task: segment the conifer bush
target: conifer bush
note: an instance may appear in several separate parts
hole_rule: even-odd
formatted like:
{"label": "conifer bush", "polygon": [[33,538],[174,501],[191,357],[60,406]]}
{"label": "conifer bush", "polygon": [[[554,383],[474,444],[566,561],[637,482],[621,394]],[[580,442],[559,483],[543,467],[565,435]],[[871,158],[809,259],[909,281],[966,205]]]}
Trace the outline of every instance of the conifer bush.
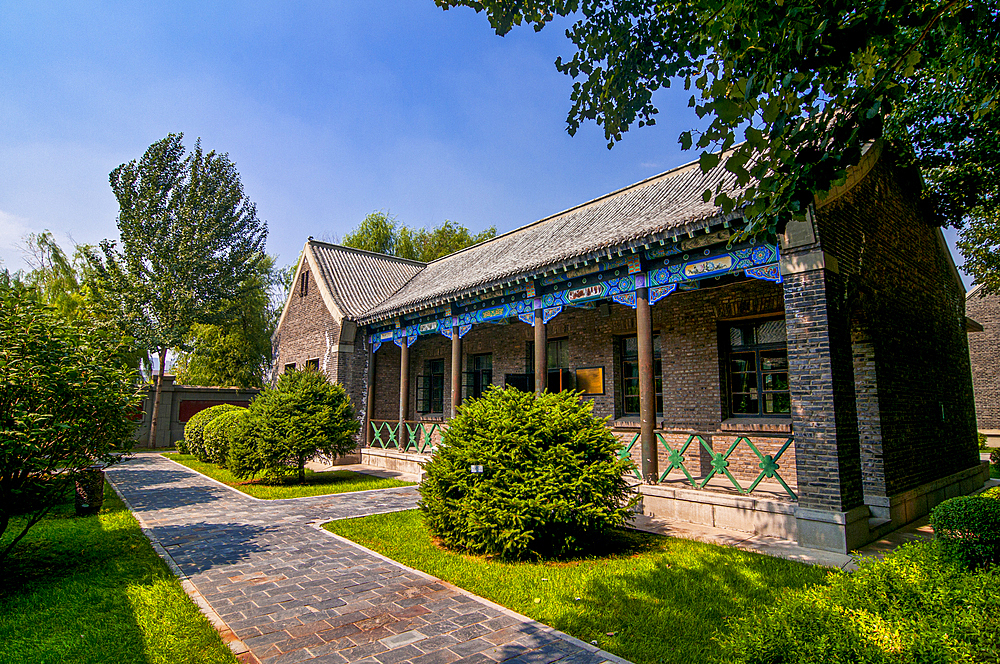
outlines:
{"label": "conifer bush", "polygon": [[314,370],[298,371],[293,370],[283,373],[274,387],[265,389],[251,401],[247,418],[230,432],[229,468],[237,477],[248,478],[262,473],[271,480],[296,473],[300,482],[305,482],[305,463],[318,454],[333,458],[351,453],[358,446],[354,437],[360,427],[349,397],[342,385],[330,382],[322,373]]}
{"label": "conifer bush", "polygon": [[[619,443],[607,428],[605,420],[593,417],[592,404],[572,392],[548,393],[538,396],[512,388],[491,388],[482,398],[465,403],[442,436],[441,445],[424,468],[426,476],[420,487],[421,507],[428,529],[450,549],[507,559],[530,559],[560,557],[582,553],[610,528],[625,526],[636,498],[624,476],[632,467],[632,461],[618,458]],[[482,466],[483,473],[470,472],[471,466]]]}
{"label": "conifer bush", "polygon": [[205,449],[204,434],[205,427],[214,419],[224,413],[239,409],[239,406],[228,404],[221,404],[201,410],[189,419],[184,428],[184,446],[189,454],[193,455],[200,461],[205,462],[210,461]]}
{"label": "conifer bush", "polygon": [[204,427],[203,436],[205,455],[210,462],[220,466],[226,466],[231,441],[239,428],[242,420],[248,415],[248,409],[238,407],[233,410],[227,410],[213,419]]}

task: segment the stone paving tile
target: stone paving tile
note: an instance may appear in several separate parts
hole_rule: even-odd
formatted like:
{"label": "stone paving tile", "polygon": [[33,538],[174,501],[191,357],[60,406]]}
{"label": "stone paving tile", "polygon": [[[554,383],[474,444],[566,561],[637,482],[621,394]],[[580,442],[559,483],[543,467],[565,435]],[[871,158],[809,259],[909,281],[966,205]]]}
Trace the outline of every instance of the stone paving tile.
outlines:
{"label": "stone paving tile", "polygon": [[321,663],[358,664],[597,664],[605,658],[442,584],[318,531],[312,524],[416,507],[419,497],[414,486],[291,500],[259,501],[225,488],[156,454],[141,454],[107,471],[108,478],[122,492],[148,528],[217,613],[263,664]]}

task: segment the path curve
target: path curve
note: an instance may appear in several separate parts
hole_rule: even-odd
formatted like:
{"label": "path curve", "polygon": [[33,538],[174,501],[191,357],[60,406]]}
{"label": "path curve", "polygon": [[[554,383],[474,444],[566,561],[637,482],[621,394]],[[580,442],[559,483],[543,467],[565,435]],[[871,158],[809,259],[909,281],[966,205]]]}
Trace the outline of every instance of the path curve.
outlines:
{"label": "path curve", "polygon": [[607,661],[627,664],[625,660],[545,626],[318,528],[319,522],[415,508],[420,497],[413,486],[288,500],[258,501],[156,454],[140,454],[107,470],[107,476],[135,514],[155,546],[166,555],[225,624],[216,626],[225,633],[229,629],[249,649],[240,660],[268,664],[304,662],[343,664],[495,664],[597,664]]}

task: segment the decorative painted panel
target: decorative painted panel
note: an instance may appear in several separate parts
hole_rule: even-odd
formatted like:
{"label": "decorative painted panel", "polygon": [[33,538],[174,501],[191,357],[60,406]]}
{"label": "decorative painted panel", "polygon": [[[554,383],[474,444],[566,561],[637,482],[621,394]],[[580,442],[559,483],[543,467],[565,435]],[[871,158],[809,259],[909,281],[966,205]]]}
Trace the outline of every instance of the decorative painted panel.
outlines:
{"label": "decorative painted panel", "polygon": [[651,286],[695,280],[732,273],[750,268],[776,263],[778,259],[778,249],[776,245],[768,244],[744,246],[713,255],[707,249],[703,252],[703,257],[695,258],[689,254],[684,254],[680,260],[667,258],[663,261],[667,266],[649,272]]}
{"label": "decorative painted panel", "polygon": [[530,326],[534,326],[534,311],[526,313],[519,314],[518,318],[523,322]]}
{"label": "decorative painted panel", "polygon": [[649,304],[652,305],[672,293],[677,289],[677,284],[670,284],[665,286],[660,286],[654,287],[649,290]]}
{"label": "decorative painted panel", "polygon": [[632,308],[636,308],[636,291],[613,295],[612,300],[618,303]]}
{"label": "decorative painted panel", "polygon": [[550,320],[563,311],[563,306],[556,306],[554,307],[550,307],[542,310],[542,320],[543,324],[547,324]]}
{"label": "decorative painted panel", "polygon": [[744,271],[747,277],[775,282],[776,283],[782,283],[782,278],[777,263],[756,267],[748,268]]}

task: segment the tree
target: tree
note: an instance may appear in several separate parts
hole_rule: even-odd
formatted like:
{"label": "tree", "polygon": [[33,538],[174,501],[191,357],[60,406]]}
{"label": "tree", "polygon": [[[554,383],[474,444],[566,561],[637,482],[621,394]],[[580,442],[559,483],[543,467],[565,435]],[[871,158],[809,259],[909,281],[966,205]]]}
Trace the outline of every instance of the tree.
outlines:
{"label": "tree", "polygon": [[474,235],[465,227],[446,219],[440,226],[429,230],[425,228],[411,229],[397,219],[384,212],[375,212],[368,215],[358,227],[344,237],[343,244],[347,246],[423,262],[429,262],[494,237],[497,229],[492,226]]}
{"label": "tree", "polygon": [[233,432],[234,439],[230,441],[230,468],[239,478],[264,473],[273,479],[295,472],[300,482],[305,483],[305,463],[318,454],[334,458],[350,452],[357,446],[353,436],[361,429],[350,400],[343,386],[329,382],[323,374],[315,370],[283,372],[274,388],[266,388],[251,402],[243,431]]}
{"label": "tree", "polygon": [[14,514],[29,514],[22,531],[0,551],[0,561],[48,511],[64,497],[67,489],[93,462],[113,463],[132,447],[134,424],[131,417],[139,406],[133,371],[128,366],[126,355],[131,346],[81,320],[71,324],[42,302],[39,291],[0,273],[0,407],[0,536],[6,531]]}
{"label": "tree", "polygon": [[688,104],[710,124],[700,132],[687,131],[679,136],[683,149],[699,148],[703,171],[723,162],[739,187],[733,196],[719,188],[703,194],[727,211],[743,206],[749,231],[782,230],[789,219],[803,216],[815,195],[843,181],[848,168],[858,163],[865,145],[878,138],[901,140],[928,183],[927,203],[944,213],[943,221],[956,223],[965,218],[995,220],[1000,193],[1000,154],[996,150],[1000,88],[995,64],[1000,58],[1000,7],[997,0],[760,1],[702,0],[679,2],[640,0],[434,0],[444,9],[462,5],[486,12],[495,31],[502,36],[524,22],[541,31],[556,15],[577,17],[566,34],[578,50],[569,60],[556,59],[556,69],[575,78],[567,124],[571,135],[588,119],[602,125],[610,148],[632,127],[655,124],[654,92],[678,82],[695,91]]}
{"label": "tree", "polygon": [[118,221],[122,250],[112,241],[102,241],[103,261],[97,266],[105,302],[121,326],[159,357],[149,445],[154,444],[167,351],[172,348],[184,348],[194,325],[219,323],[225,319],[230,303],[244,301],[261,272],[267,224],[258,218],[254,204],[246,197],[236,169],[227,154],[203,153],[199,138],[192,153],[187,155],[182,142],[183,134],[172,134],[150,146],[141,159],[121,165],[110,174],[110,182],[120,206]]}
{"label": "tree", "polygon": [[194,324],[186,344],[190,350],[180,352],[174,369],[178,382],[189,385],[251,387],[261,388],[272,361],[272,338],[281,310],[280,292],[285,288],[285,276],[289,269],[275,269],[273,257],[267,256],[260,264],[260,271],[253,279],[242,299],[228,304],[225,324]]}

